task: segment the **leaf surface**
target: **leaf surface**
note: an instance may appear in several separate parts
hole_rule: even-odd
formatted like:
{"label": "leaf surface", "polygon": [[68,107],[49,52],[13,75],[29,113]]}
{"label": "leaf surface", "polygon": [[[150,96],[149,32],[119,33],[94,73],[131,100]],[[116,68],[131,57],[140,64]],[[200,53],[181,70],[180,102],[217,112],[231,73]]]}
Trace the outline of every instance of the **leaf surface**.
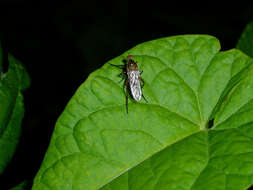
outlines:
{"label": "leaf surface", "polygon": [[240,49],[242,51],[251,57],[253,57],[253,22],[252,22],[248,24],[247,25],[242,33],[242,34],[240,38],[237,43],[236,48]]}
{"label": "leaf surface", "polygon": [[[21,131],[21,124],[24,113],[24,108],[22,91],[30,86],[30,82],[29,77],[26,71],[20,62],[13,57],[14,56],[9,55],[9,65],[8,72],[4,73],[0,72],[0,174],[2,173],[12,157],[14,153],[19,140],[19,138]],[[0,69],[2,68],[2,62],[0,61]],[[1,54],[0,52],[0,60],[2,59]]]}
{"label": "leaf surface", "polygon": [[[252,124],[253,88],[252,59],[235,49],[219,53],[220,47],[219,41],[215,37],[204,35],[182,35],[155,40],[138,45],[107,63],[101,68],[90,75],[73,96],[62,114],[57,121],[51,142],[41,167],[34,181],[33,190],[40,190],[98,189],[109,190],[154,190],[158,189],[169,190],[192,190],[204,189],[208,190],[245,189],[253,183],[253,131]],[[129,113],[126,115],[125,98],[123,85],[117,75],[122,71],[110,64],[120,65],[129,53],[137,61],[145,82],[143,92],[148,102],[147,104],[143,99],[138,103],[130,99],[129,106]]]}

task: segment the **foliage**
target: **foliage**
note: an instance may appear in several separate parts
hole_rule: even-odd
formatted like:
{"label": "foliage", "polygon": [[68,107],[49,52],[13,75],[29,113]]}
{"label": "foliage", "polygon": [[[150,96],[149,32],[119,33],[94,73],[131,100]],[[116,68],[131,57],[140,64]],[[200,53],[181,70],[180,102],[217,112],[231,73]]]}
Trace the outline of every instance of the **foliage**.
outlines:
{"label": "foliage", "polygon": [[26,71],[20,62],[13,57],[14,56],[9,55],[9,65],[8,72],[3,73],[3,60],[1,48],[0,49],[0,174],[2,173],[7,165],[11,159],[14,153],[18,143],[21,131],[21,124],[24,113],[24,108],[22,91],[29,87],[30,83],[29,77]]}
{"label": "foliage", "polygon": [[248,55],[252,57],[253,57],[253,22],[252,22],[248,24],[244,30],[236,46],[236,48],[240,49],[241,50],[247,54]]}
{"label": "foliage", "polygon": [[22,182],[16,186],[10,189],[13,190],[25,190],[29,188],[29,184],[28,181],[24,181]]}
{"label": "foliage", "polygon": [[[118,189],[140,189],[151,190],[155,189],[172,190],[207,189],[205,190],[245,189],[251,185],[253,180],[253,130],[252,126],[253,86],[253,60],[238,50],[234,49],[220,53],[220,44],[216,38],[205,35],[182,35],[150,41],[139,45],[110,61],[93,73],[89,77],[78,89],[57,121],[49,147],[41,167],[34,181],[33,190],[39,190],[50,189],[55,190],[84,189]],[[117,76],[121,71],[109,64],[122,64],[122,60],[129,54],[133,55],[143,73],[145,84],[143,92],[149,103],[143,100],[138,103],[131,100],[129,104],[129,113],[126,115],[125,102],[125,97],[122,84]]]}

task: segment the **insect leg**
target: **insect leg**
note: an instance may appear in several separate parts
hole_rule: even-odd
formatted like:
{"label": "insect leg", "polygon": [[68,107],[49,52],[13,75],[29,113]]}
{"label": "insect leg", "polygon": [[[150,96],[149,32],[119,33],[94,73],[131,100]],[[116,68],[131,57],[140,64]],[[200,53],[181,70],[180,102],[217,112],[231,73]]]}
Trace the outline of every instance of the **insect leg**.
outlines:
{"label": "insect leg", "polygon": [[126,72],[125,71],[121,72],[118,76],[122,78],[121,79],[119,82],[120,84],[126,77]]}
{"label": "insect leg", "polygon": [[139,79],[141,82],[141,88],[143,88],[145,83],[144,79],[141,77],[139,77]]}
{"label": "insect leg", "polygon": [[148,103],[147,99],[145,98],[143,94],[142,95],[143,99]]}
{"label": "insect leg", "polygon": [[[141,88],[145,87],[144,86],[145,82],[143,78],[139,77],[139,78],[142,83],[141,84]],[[146,98],[144,96],[142,92],[142,96],[145,101],[148,102]]]}
{"label": "insect leg", "polygon": [[122,69],[126,66],[124,65],[116,65],[109,63],[111,66],[114,66],[118,68]]}
{"label": "insect leg", "polygon": [[126,79],[124,85],[124,90],[126,97],[126,109],[128,115],[128,93],[127,89],[129,84],[128,81],[128,79]]}
{"label": "insect leg", "polygon": [[140,70],[140,76],[143,72],[143,70]]}

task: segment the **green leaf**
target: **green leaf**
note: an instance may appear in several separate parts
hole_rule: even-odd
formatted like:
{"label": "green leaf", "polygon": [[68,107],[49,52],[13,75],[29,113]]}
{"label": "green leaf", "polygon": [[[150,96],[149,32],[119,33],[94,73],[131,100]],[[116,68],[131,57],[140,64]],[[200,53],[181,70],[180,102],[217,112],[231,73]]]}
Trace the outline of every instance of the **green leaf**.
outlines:
{"label": "green leaf", "polygon": [[21,91],[27,88],[30,84],[29,76],[22,65],[13,57],[9,54],[9,67],[8,72],[0,75],[0,173],[2,173],[15,152],[16,147],[18,143],[21,130],[21,124],[24,113],[23,96]]}
{"label": "green leaf", "polygon": [[248,55],[252,57],[253,57],[253,22],[252,22],[248,24],[244,30],[236,46],[236,48],[240,49],[242,51]]}
{"label": "green leaf", "polygon": [[29,188],[29,184],[27,180],[26,180],[22,182],[16,186],[10,189],[11,190],[28,190]]}
{"label": "green leaf", "polygon": [[[97,189],[114,190],[155,190],[159,189],[166,190],[214,190],[232,190],[245,189],[253,183],[253,125],[253,100],[253,60],[238,50],[233,49],[225,52],[219,52],[220,48],[219,42],[216,38],[205,35],[185,35],[159,39],[141,44],[131,49],[120,56],[108,62],[101,68],[90,75],[73,96],[57,122],[47,153],[34,181],[33,190],[63,190],[78,189],[92,190]],[[137,62],[145,81],[143,92],[148,102],[147,104],[143,99],[138,103],[130,99],[128,115],[126,111],[123,83],[118,83],[121,70],[109,64],[121,64],[128,54],[132,55]]]}

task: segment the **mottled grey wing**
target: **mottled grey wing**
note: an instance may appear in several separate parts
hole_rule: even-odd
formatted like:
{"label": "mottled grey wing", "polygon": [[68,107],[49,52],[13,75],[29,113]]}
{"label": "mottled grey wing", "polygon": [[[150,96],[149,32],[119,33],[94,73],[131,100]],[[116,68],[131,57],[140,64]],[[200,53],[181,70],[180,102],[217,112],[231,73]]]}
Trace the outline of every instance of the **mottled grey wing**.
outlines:
{"label": "mottled grey wing", "polygon": [[142,96],[142,91],[139,79],[140,74],[139,71],[130,71],[128,74],[128,78],[131,92],[132,96],[136,101],[140,101]]}

